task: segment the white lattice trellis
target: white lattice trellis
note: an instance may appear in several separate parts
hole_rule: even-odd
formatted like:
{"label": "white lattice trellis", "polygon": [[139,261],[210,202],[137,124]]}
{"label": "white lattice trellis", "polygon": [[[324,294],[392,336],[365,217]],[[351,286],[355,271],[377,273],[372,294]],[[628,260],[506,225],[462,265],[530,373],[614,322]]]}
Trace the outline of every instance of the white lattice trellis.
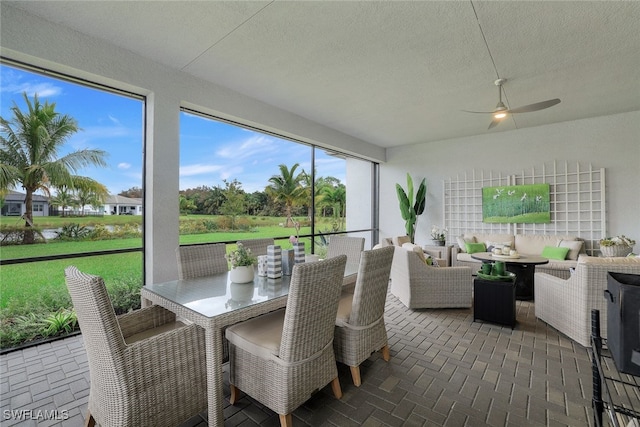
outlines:
{"label": "white lattice trellis", "polygon": [[[448,229],[448,238],[455,244],[455,237],[467,232],[524,234],[542,234],[575,235],[585,240],[585,249],[589,255],[598,255],[598,241],[606,235],[605,168],[595,168],[590,164],[586,167],[579,164],[553,162],[552,164],[526,170],[516,175],[507,175],[499,172],[476,170],[443,181],[443,216],[445,225]],[[550,187],[551,224],[495,224],[482,222],[482,188],[488,186],[533,184],[548,183]]]}

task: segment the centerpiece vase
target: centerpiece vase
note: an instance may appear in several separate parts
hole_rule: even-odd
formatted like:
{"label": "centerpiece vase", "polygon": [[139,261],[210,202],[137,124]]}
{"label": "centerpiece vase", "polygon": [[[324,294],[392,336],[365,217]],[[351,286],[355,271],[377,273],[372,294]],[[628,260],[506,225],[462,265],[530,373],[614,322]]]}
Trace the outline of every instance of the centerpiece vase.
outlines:
{"label": "centerpiece vase", "polygon": [[267,276],[268,268],[268,256],[266,255],[262,255],[257,257],[258,269],[258,276],[265,277]]}
{"label": "centerpiece vase", "polygon": [[293,244],[294,254],[294,263],[296,264],[305,262],[305,243],[303,242],[297,242]]}
{"label": "centerpiece vase", "polygon": [[286,249],[282,251],[282,274],[290,276],[292,274],[293,266],[295,262],[295,258],[294,249]]}
{"label": "centerpiece vase", "polygon": [[432,240],[434,246],[444,246],[445,244],[445,240]]}
{"label": "centerpiece vase", "polygon": [[249,266],[242,266],[232,267],[230,272],[230,276],[231,282],[236,283],[246,283],[253,282],[254,278],[254,271],[253,264]]}
{"label": "centerpiece vase", "polygon": [[282,256],[281,247],[278,245],[269,245],[267,248],[267,278],[274,279],[282,277]]}

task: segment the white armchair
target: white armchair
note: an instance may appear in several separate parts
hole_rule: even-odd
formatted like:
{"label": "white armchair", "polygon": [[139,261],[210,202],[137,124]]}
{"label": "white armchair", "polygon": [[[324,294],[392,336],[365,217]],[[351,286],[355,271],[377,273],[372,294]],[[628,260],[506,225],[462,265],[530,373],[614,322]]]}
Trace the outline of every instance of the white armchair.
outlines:
{"label": "white armchair", "polygon": [[640,258],[634,257],[620,257],[616,258],[594,257],[580,254],[575,271],[568,279],[562,279],[546,273],[535,273],[535,316],[582,345],[586,347],[590,346],[591,325],[590,314],[592,309],[600,309],[601,333],[604,338],[607,334],[607,307],[603,292],[607,287],[607,272],[617,272],[635,274],[640,274]]}
{"label": "white armchair", "polygon": [[391,293],[397,297],[407,308],[433,308],[472,307],[472,278],[471,267],[435,267],[427,265],[415,251],[396,246],[391,271]]}

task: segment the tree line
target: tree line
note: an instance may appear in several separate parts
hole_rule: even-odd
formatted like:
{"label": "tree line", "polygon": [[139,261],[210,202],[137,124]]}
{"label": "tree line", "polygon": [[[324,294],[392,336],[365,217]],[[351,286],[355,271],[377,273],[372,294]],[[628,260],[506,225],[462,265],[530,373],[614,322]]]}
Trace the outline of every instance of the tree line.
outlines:
{"label": "tree line", "polygon": [[242,183],[235,179],[230,181],[223,179],[223,185],[203,186],[179,191],[180,210],[182,214],[226,215],[233,220],[239,215],[264,216],[282,216],[286,218],[285,226],[293,225],[293,216],[310,216],[312,195],[315,202],[316,214],[325,217],[334,217],[343,223],[346,200],[346,186],[335,177],[318,177],[312,185],[311,181],[312,176],[303,170],[298,172],[299,164],[297,163],[290,167],[284,164],[279,165],[279,174],[274,174],[268,179],[268,183],[263,191],[246,192],[242,187]]}
{"label": "tree line", "polygon": [[[0,118],[0,200],[12,188],[22,187],[25,191],[25,229],[22,244],[34,243],[33,220],[33,196],[36,191],[41,191],[51,198],[51,190],[57,190],[50,202],[62,208],[78,206],[83,210],[86,205],[99,206],[103,204],[108,192],[105,186],[89,177],[77,175],[77,171],[88,166],[106,167],[107,152],[101,150],[87,149],[77,150],[61,156],[57,154],[69,138],[79,130],[78,123],[73,117],[56,112],[54,103],[41,103],[37,95],[32,100],[23,92],[27,110],[21,110],[15,102],[11,108],[12,118]],[[241,182],[223,180],[223,185],[207,186],[179,191],[180,212],[230,216],[233,222],[238,215],[253,215],[286,216],[286,227],[293,224],[292,215],[310,215],[312,197],[316,206],[316,214],[343,219],[346,199],[346,187],[335,177],[318,177],[312,184],[312,175],[302,170],[298,173],[299,163],[289,167],[283,164],[279,165],[279,173],[270,177],[264,190],[248,193],[243,190]],[[136,187],[119,194],[128,197],[142,197],[142,190]]]}

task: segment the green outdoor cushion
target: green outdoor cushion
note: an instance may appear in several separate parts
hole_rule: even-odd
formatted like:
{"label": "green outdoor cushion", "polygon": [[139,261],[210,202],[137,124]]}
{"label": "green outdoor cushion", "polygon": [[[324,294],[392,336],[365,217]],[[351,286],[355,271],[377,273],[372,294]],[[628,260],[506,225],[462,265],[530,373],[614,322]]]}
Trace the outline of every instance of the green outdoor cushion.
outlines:
{"label": "green outdoor cushion", "polygon": [[542,252],[542,256],[546,258],[558,260],[565,260],[570,248],[565,247],[558,247],[546,246]]}
{"label": "green outdoor cushion", "polygon": [[471,254],[479,252],[485,252],[486,248],[484,243],[465,243],[466,252],[470,254]]}

